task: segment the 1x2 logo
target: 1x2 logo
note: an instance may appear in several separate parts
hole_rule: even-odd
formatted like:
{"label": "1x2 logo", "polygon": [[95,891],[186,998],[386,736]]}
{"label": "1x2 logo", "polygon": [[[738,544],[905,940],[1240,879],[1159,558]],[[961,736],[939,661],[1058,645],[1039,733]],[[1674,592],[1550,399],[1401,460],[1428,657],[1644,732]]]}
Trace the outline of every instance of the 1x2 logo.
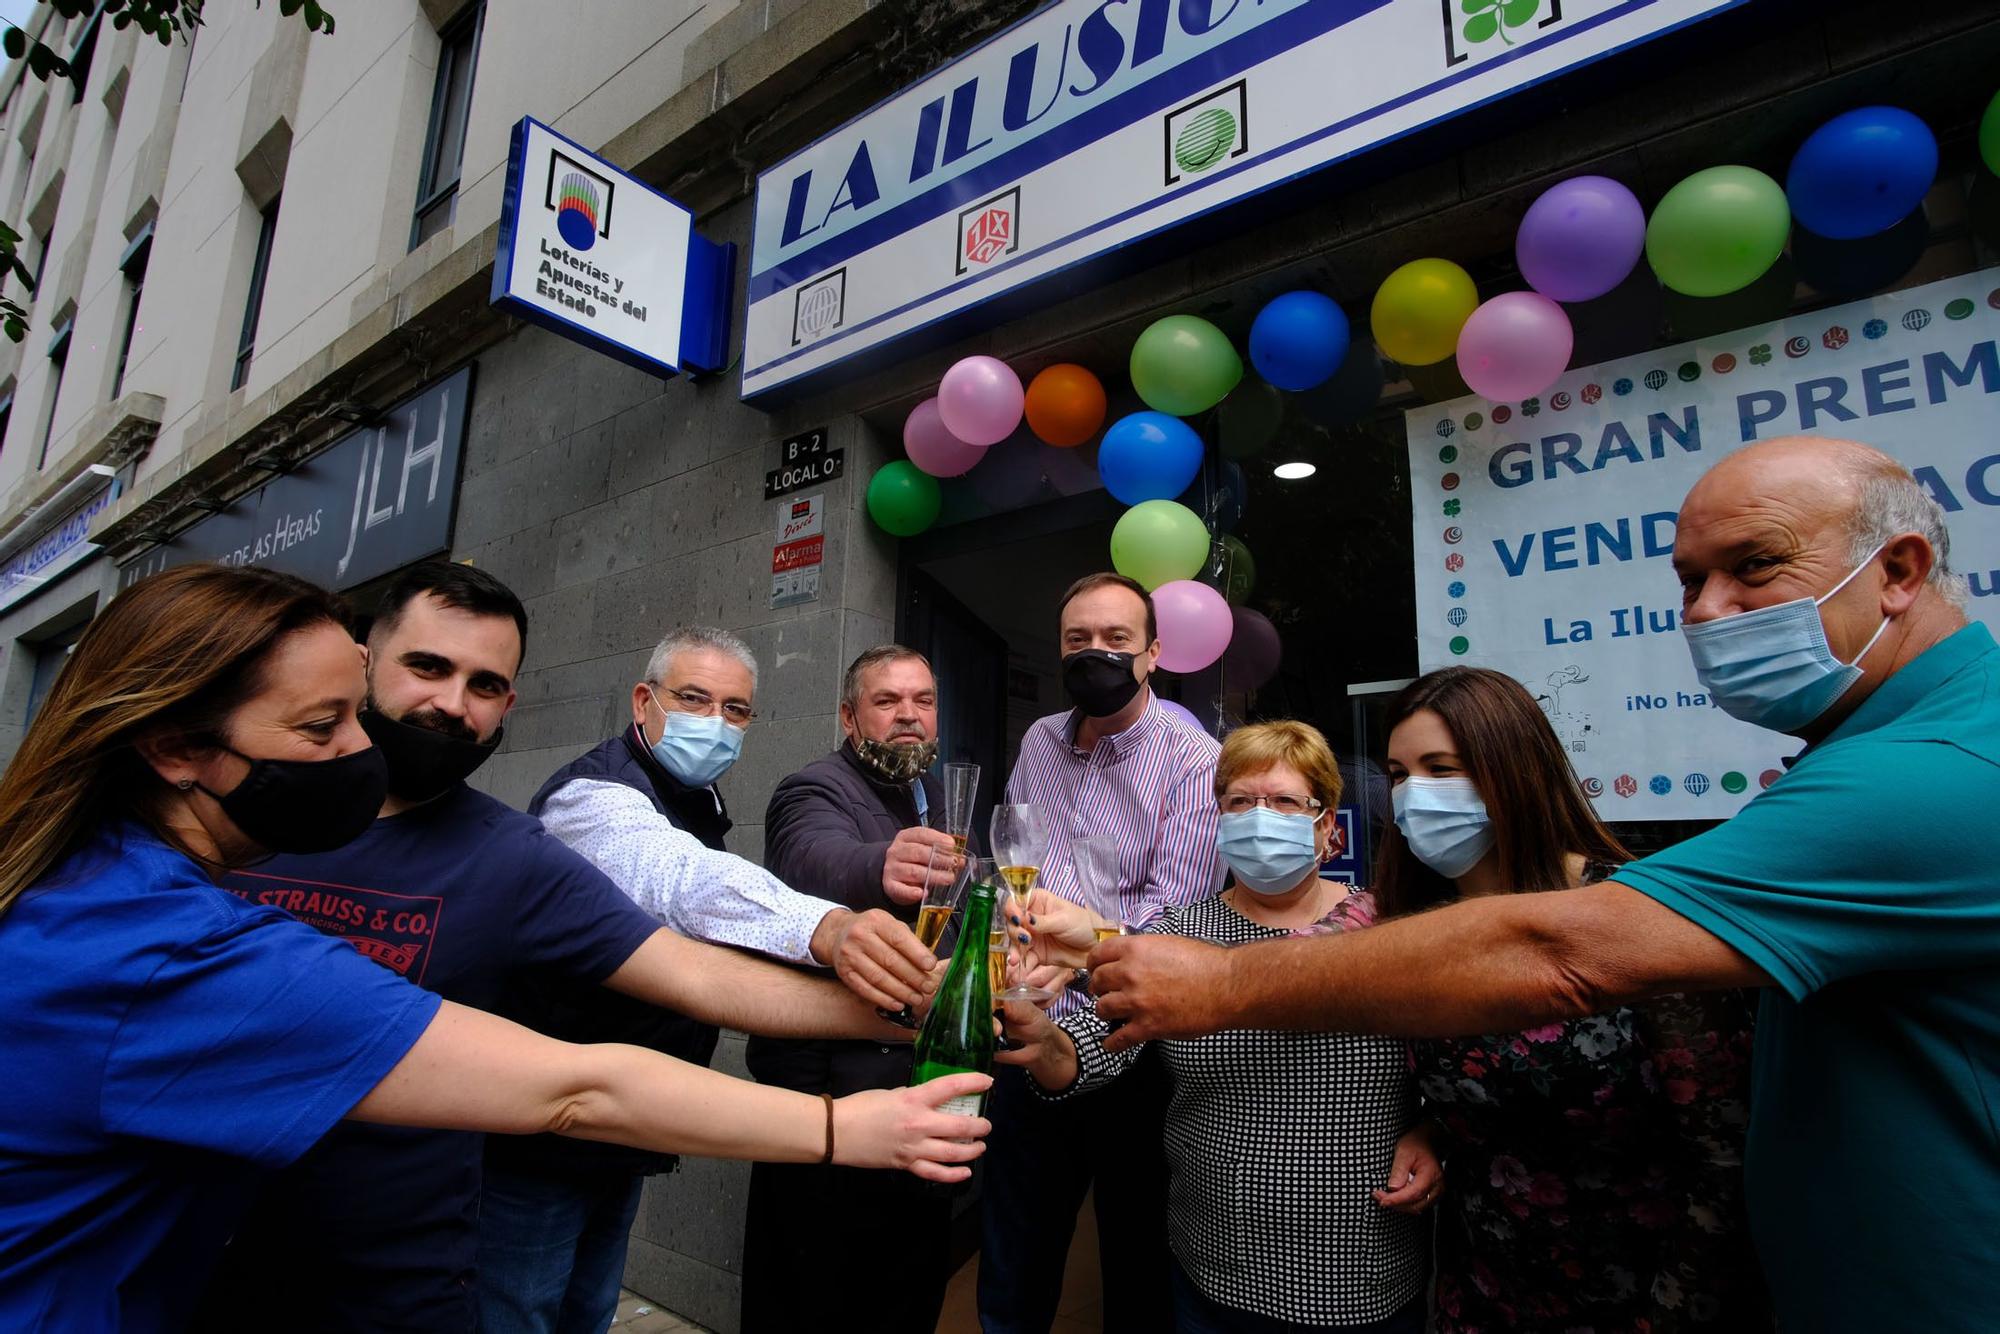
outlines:
{"label": "1x2 logo", "polygon": [[962,277],[973,267],[984,267],[1004,255],[1016,253],[1020,245],[1020,186],[1014,186],[960,212],[958,216],[958,237],[954,272]]}

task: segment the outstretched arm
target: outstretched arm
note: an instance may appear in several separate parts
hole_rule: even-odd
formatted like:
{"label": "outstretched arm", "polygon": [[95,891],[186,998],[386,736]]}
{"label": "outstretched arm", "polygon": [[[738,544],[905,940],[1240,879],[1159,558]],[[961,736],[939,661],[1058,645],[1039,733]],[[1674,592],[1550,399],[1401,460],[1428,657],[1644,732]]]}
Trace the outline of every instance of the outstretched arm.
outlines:
{"label": "outstretched arm", "polygon": [[768,1036],[799,1038],[865,1038],[886,1042],[911,1040],[911,1032],[881,1020],[871,1005],[834,980],[732,950],[691,940],[664,929],[654,932],[603,984],[617,991],[715,1025]]}
{"label": "outstretched arm", "polygon": [[1154,1038],[1196,1036],[1234,1027],[1366,1032],[1414,1038],[1517,1030],[1550,1021],[1598,1013],[1630,1000],[1676,991],[1770,985],[1767,973],[1700,926],[1625,885],[1610,881],[1576,890],[1480,898],[1357,932],[1245,945],[1230,949],[1169,937],[1120,937],[1098,946],[1090,960],[1100,1016],[1123,1024],[1105,1043],[1112,1051]]}
{"label": "outstretched arm", "polygon": [[[348,1113],[350,1119],[377,1123],[509,1133],[548,1131],[664,1152],[777,1162],[819,1162],[827,1146],[827,1112],[819,1098],[741,1080],[633,1046],[564,1044],[478,1010],[445,1002],[404,1058]],[[834,1103],[834,1161],[855,1166],[904,1168],[928,1179],[954,1182],[970,1175],[963,1165],[984,1150],[975,1140],[990,1128],[984,1119],[944,1115],[934,1109],[950,1097],[979,1092],[991,1082],[981,1075],[937,1079],[915,1089],[873,1090]]]}

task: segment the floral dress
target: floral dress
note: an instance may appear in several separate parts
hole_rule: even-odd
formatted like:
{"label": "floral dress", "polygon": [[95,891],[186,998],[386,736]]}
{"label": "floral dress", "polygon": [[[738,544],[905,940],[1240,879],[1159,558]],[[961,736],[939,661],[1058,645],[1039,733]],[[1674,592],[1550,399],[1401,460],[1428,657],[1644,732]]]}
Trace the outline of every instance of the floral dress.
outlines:
{"label": "floral dress", "polygon": [[[1436,1325],[1439,1334],[1478,1334],[1515,1329],[1567,1334],[1655,1334],[1770,1330],[1773,1326],[1743,1213],[1741,1157],[1747,1119],[1754,1000],[1738,991],[1672,996],[1519,1033],[1412,1043],[1413,1068],[1446,1157],[1446,1188],[1438,1207]],[[1588,879],[1604,879],[1615,868],[1591,867]]]}

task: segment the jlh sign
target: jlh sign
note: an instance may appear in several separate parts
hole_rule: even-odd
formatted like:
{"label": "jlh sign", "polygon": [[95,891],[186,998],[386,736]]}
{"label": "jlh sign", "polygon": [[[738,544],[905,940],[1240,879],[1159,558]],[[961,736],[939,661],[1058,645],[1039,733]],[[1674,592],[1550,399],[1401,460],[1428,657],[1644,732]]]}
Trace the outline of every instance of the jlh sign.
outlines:
{"label": "jlh sign", "polygon": [[699,236],[690,210],[527,116],[513,130],[491,294],[492,303],[613,357],[656,374],[720,369],[727,362],[728,300],[735,250]]}
{"label": "jlh sign", "polygon": [[1738,6],[1740,0],[1303,0],[1059,0],[759,176],[741,387],[746,398],[797,391],[838,363],[929,331],[939,341],[1001,314],[976,308],[1084,265],[1111,266],[1137,241],[1679,27]]}

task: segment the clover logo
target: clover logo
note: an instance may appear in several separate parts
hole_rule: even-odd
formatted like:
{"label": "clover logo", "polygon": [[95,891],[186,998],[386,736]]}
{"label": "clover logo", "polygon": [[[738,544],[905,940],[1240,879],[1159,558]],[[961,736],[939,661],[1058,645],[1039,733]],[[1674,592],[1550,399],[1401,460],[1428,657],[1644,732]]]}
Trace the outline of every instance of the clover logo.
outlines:
{"label": "clover logo", "polygon": [[1467,17],[1462,27],[1462,35],[1470,43],[1483,43],[1498,35],[1506,46],[1515,45],[1508,33],[1524,26],[1536,17],[1541,7],[1541,0],[1461,0],[1461,9]]}
{"label": "clover logo", "polygon": [[1772,351],[1769,343],[1761,343],[1752,346],[1748,352],[1749,359],[1753,365],[1764,365],[1772,362]]}
{"label": "clover logo", "polygon": [[1520,409],[1524,417],[1533,417],[1539,414],[1541,407],[1540,399],[1532,397],[1522,401]]}
{"label": "clover logo", "polygon": [[1455,497],[1443,502],[1443,516],[1448,517],[1458,517],[1462,511],[1461,501]]}

